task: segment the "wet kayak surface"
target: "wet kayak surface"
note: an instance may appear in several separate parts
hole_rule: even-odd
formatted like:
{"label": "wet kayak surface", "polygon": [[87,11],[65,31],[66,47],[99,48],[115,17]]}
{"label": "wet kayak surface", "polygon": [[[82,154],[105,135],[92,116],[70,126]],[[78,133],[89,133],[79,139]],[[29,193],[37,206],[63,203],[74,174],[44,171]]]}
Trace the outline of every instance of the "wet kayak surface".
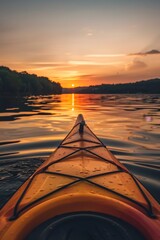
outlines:
{"label": "wet kayak surface", "polygon": [[145,186],[160,203],[160,145],[159,141],[160,137],[160,95],[143,95],[139,94],[133,95],[117,94],[113,95],[75,94],[63,94],[61,95],[39,96],[34,96],[22,98],[0,98],[0,192],[0,206],[2,206],[9,198],[48,156],[53,152],[69,131],[73,125],[76,118],[79,113],[83,114],[88,125],[93,131],[111,151]]}

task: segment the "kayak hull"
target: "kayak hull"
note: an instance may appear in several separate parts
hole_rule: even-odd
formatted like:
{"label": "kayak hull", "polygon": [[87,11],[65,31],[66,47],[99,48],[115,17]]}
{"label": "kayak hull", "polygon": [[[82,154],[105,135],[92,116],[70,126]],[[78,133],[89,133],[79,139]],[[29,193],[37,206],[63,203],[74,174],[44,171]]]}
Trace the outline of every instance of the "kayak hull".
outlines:
{"label": "kayak hull", "polygon": [[[69,134],[64,140],[56,152],[52,154],[48,160],[23,184],[17,192],[3,208],[1,211],[0,226],[1,226],[0,235],[0,240],[10,240],[11,235],[13,240],[24,240],[36,227],[50,219],[62,216],[66,214],[75,214],[86,213],[109,216],[122,220],[128,223],[136,229],[143,235],[145,239],[152,240],[160,239],[160,212],[159,205],[142,185],[129,174],[127,169],[118,162],[118,161],[103,145],[90,131],[85,139],[83,133],[85,124],[82,115],[77,120],[75,126]],[[104,149],[106,160],[97,158],[97,154],[92,156],[89,151],[86,154],[84,145],[88,142],[88,135],[91,139],[91,142],[94,147],[90,146],[88,149],[94,150],[100,148],[100,153]],[[57,154],[65,155],[63,151],[70,151],[69,145],[80,143],[79,152],[62,157],[57,159]],[[143,199],[138,203],[135,198],[128,197],[131,186],[135,188],[134,192]],[[95,165],[99,164],[99,169],[94,170],[93,176],[87,168],[91,168]],[[109,186],[113,184],[119,184],[118,193]],[[115,174],[119,174],[115,183],[110,184],[112,178],[113,182]],[[53,189],[47,194],[43,194],[41,190],[46,191]],[[80,123],[80,130],[77,134],[77,127]],[[101,171],[98,176],[94,171]],[[121,186],[124,181],[127,187]],[[77,135],[79,140],[73,140]],[[73,145],[74,151],[79,151]],[[119,190],[124,191],[125,197]],[[26,202],[31,198],[31,203]],[[108,171],[103,173],[104,169]],[[114,170],[116,166],[118,170]],[[119,179],[120,183],[116,183]],[[60,148],[63,144],[63,149]],[[63,181],[66,184],[62,185]],[[113,168],[111,173],[111,167]],[[79,154],[77,158],[77,153]],[[141,192],[143,193],[141,197]]]}

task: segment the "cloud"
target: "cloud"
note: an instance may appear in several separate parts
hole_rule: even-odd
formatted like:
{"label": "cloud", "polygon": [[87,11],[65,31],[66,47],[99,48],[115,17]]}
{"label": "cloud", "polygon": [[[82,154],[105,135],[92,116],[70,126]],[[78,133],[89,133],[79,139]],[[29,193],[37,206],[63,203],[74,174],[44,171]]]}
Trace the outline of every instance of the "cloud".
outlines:
{"label": "cloud", "polygon": [[83,61],[69,61],[68,64],[73,65],[78,65],[76,66],[80,65],[85,66],[85,65],[90,66],[88,65],[95,66],[101,66],[116,65],[123,63],[121,62],[104,62],[90,61],[85,61],[81,60]]}
{"label": "cloud", "polygon": [[90,28],[87,27],[83,29],[82,28],[82,32],[84,32],[84,34],[88,37],[92,37],[94,34],[94,30]]}
{"label": "cloud", "polygon": [[93,35],[93,33],[92,32],[88,32],[87,35],[88,37],[92,37]]}
{"label": "cloud", "polygon": [[98,74],[88,75],[90,74],[86,75],[80,75],[78,79],[80,84],[79,85],[83,86],[83,83],[85,86],[87,82],[87,85],[98,85],[103,83],[104,84],[108,84],[117,83],[124,82],[122,83],[128,82],[128,78],[131,81],[135,81],[130,78],[132,77],[127,74],[129,73],[124,72],[120,73],[118,72],[112,75],[113,74]]}
{"label": "cloud", "polygon": [[152,49],[152,50],[144,52],[134,53],[128,54],[128,56],[142,56],[153,55],[160,54],[160,51],[155,49]]}
{"label": "cloud", "polygon": [[67,62],[71,65],[98,65],[98,63],[97,62],[89,61],[72,61],[74,60]]}
{"label": "cloud", "polygon": [[[53,68],[53,70],[61,68],[65,69],[64,68],[68,67],[68,65],[64,62],[32,62],[24,64],[27,66],[27,70],[33,70],[38,71],[36,70],[40,71],[47,70],[52,70]],[[14,63],[17,64],[19,63]]]}
{"label": "cloud", "polygon": [[66,63],[64,62],[32,62],[34,63],[30,63],[30,65],[40,67],[53,67],[62,66],[66,66]]}
{"label": "cloud", "polygon": [[126,70],[136,70],[143,69],[147,67],[147,64],[145,62],[137,60],[134,60],[134,61],[130,63],[126,66]]}
{"label": "cloud", "polygon": [[89,57],[98,58],[103,58],[108,57],[106,58],[111,57],[121,57],[126,55],[123,54],[92,54],[88,55],[85,55],[85,57]]}

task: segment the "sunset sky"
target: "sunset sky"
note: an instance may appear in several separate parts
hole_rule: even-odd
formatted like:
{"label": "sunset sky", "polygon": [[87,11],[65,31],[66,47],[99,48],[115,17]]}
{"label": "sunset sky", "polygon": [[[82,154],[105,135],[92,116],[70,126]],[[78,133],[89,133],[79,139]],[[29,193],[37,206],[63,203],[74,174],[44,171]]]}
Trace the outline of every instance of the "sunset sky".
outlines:
{"label": "sunset sky", "polygon": [[52,80],[60,82],[63,87],[80,86],[92,85],[104,83],[112,83],[129,82],[157,77],[160,77],[160,0],[75,0],[5,0],[0,2],[0,65],[7,66],[18,71],[25,71],[42,76],[47,76]]}

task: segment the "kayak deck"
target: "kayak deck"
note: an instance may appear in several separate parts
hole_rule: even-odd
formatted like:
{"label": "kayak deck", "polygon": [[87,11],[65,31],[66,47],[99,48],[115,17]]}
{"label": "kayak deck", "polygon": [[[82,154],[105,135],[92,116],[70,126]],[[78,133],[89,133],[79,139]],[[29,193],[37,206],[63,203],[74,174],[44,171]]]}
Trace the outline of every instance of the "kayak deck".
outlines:
{"label": "kayak deck", "polygon": [[89,193],[93,194],[106,195],[124,201],[138,209],[150,217],[154,216],[152,204],[148,196],[148,193],[132,174],[111,154],[104,145],[87,126],[81,114],[79,116],[75,125],[53,154],[49,158],[33,175],[28,181],[22,191],[19,192],[16,203],[12,210],[12,215],[10,219],[15,219],[22,213],[36,204],[43,201],[51,197],[56,197],[58,192],[62,195],[80,193]]}

